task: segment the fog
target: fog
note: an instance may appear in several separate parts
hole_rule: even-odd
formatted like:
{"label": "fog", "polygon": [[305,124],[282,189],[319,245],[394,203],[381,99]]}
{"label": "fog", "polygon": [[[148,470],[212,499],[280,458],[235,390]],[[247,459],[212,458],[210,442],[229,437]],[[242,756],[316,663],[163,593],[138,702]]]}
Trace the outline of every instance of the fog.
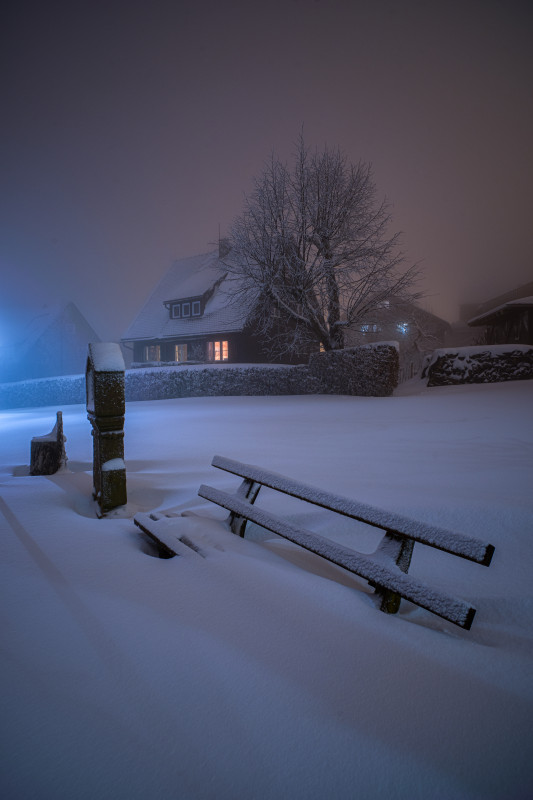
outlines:
{"label": "fog", "polygon": [[472,2],[467,3],[294,1],[209,3],[176,2],[88,4],[10,3],[2,27],[2,195],[0,212],[0,343],[12,339],[15,329],[51,303],[74,301],[102,338],[118,340],[155,283],[176,258],[212,250],[241,209],[243,197],[271,151],[289,159],[302,124],[307,144],[340,146],[350,161],[372,162],[379,196],[386,195],[392,204],[394,229],[404,231],[404,250],[424,268],[425,307],[450,321],[457,319],[460,302],[480,302],[532,279],[531,186],[533,182],[533,142],[531,22],[526,3]]}

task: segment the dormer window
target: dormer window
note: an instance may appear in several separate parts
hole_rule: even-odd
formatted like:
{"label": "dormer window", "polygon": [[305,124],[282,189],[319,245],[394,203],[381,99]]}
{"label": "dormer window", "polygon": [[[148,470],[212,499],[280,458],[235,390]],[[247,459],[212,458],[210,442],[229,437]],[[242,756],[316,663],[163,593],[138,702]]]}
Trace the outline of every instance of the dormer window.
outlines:
{"label": "dormer window", "polygon": [[164,303],[169,310],[170,319],[189,319],[192,317],[202,317],[205,302],[203,298],[188,298],[183,300],[167,301]]}

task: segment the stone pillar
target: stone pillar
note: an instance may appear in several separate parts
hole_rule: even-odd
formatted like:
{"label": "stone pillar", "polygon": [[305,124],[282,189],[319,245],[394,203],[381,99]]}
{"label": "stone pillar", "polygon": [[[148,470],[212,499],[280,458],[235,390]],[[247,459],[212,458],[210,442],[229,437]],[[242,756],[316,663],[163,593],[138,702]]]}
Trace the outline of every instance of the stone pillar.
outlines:
{"label": "stone pillar", "polygon": [[92,425],[93,447],[93,497],[98,503],[98,516],[103,517],[111,510],[127,503],[126,474],[124,459],[125,370],[125,366],[119,345],[115,343],[90,343],[86,371],[86,392],[87,416]]}

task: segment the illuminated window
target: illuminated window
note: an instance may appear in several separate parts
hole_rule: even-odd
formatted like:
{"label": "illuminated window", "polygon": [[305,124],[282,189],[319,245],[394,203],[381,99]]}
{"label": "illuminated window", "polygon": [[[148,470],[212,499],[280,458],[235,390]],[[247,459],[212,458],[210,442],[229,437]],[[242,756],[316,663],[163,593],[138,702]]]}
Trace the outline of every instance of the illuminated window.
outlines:
{"label": "illuminated window", "polygon": [[200,305],[200,301],[194,301],[192,304],[192,316],[200,316],[201,310]]}
{"label": "illuminated window", "polygon": [[150,346],[145,346],[144,351],[144,361],[160,361],[160,345],[148,345]]}
{"label": "illuminated window", "polygon": [[207,355],[209,361],[227,361],[229,357],[229,348],[228,341],[213,341],[207,343]]}
{"label": "illuminated window", "polygon": [[182,344],[180,345],[175,345],[175,362],[187,362],[187,344]]}
{"label": "illuminated window", "polygon": [[397,323],[397,330],[404,335],[408,333],[409,325],[407,322],[399,322],[401,323]]}

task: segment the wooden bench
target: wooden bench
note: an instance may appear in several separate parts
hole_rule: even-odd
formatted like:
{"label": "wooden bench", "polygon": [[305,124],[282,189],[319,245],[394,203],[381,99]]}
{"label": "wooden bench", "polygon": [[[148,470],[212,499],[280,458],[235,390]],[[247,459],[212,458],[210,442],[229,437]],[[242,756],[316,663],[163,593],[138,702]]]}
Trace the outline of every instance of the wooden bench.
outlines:
{"label": "wooden bench", "polygon": [[[476,610],[465,602],[446,595],[407,574],[415,542],[419,542],[486,566],[490,564],[494,550],[491,544],[383,510],[309,486],[274,472],[216,455],[211,462],[213,466],[244,478],[234,495],[203,484],[197,494],[231,512],[228,521],[234,533],[244,537],[246,523],[250,521],[342,567],[368,581],[380,596],[380,610],[390,614],[399,610],[400,598],[404,598],[461,627],[470,630]],[[384,530],[384,535],[375,553],[368,555],[360,553],[303,528],[298,527],[254,505],[261,485]]]}

